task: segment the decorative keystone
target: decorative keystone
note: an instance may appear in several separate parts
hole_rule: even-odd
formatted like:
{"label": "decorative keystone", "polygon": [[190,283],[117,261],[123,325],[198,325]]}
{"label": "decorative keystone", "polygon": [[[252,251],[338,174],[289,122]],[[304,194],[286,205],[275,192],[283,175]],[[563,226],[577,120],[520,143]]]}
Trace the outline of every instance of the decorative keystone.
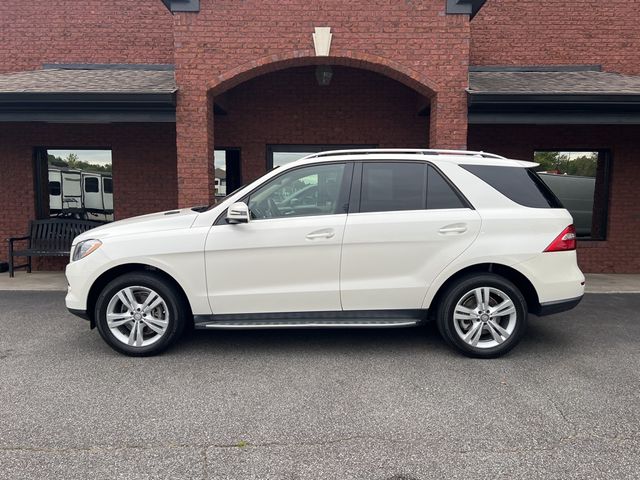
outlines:
{"label": "decorative keystone", "polygon": [[313,33],[313,39],[315,50],[316,56],[329,56],[332,38],[331,27],[315,27],[315,33]]}

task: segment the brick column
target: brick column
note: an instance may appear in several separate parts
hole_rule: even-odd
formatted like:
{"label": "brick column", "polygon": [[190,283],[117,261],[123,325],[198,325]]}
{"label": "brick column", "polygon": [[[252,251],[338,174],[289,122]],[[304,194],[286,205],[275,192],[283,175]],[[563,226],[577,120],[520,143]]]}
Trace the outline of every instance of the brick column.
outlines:
{"label": "brick column", "polygon": [[429,142],[429,148],[452,149],[467,149],[467,99],[464,85],[460,85],[455,88],[446,91],[438,92],[436,96],[431,99]]}
{"label": "brick column", "polygon": [[177,95],[176,118],[177,174],[178,194],[178,204],[180,208],[188,207],[196,205],[207,205],[213,203],[215,195],[214,172],[213,102],[204,89],[195,89],[187,87],[181,88]]}

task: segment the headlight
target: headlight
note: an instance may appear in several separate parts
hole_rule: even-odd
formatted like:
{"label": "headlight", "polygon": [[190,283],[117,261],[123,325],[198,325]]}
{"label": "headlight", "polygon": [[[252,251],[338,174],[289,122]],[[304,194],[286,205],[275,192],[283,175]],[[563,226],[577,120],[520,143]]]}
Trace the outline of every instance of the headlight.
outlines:
{"label": "headlight", "polygon": [[76,261],[85,257],[92,253],[99,248],[103,243],[99,240],[95,239],[83,241],[76,245],[73,251],[72,261]]}

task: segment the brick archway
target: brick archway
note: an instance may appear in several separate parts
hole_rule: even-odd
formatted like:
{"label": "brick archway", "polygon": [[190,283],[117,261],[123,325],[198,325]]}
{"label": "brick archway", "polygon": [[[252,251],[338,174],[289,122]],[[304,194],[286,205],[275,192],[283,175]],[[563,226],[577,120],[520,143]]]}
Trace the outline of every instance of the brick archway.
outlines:
{"label": "brick archway", "polygon": [[193,84],[180,82],[180,72],[176,72],[179,82],[176,130],[178,189],[178,203],[182,207],[198,204],[211,203],[214,199],[214,169],[213,165],[214,139],[213,110],[214,98],[240,84],[266,74],[288,69],[318,65],[342,66],[377,73],[400,83],[428,99],[430,106],[428,142],[423,147],[460,149],[466,147],[466,98],[463,90],[457,91],[446,81],[441,84],[415,69],[381,56],[351,51],[341,51],[337,56],[317,57],[312,49],[265,56],[242,64],[224,72],[211,75],[197,87]]}
{"label": "brick archway", "polygon": [[219,75],[210,81],[207,87],[210,96],[214,96],[224,92],[237,85],[255,77],[268,73],[289,68],[314,65],[327,65],[344,66],[372,71],[396,80],[415,90],[428,98],[434,98],[439,90],[438,85],[428,77],[389,59],[374,55],[355,52],[349,52],[347,56],[330,56],[320,57],[315,55],[313,51],[306,50],[304,51],[297,51],[284,55],[271,55],[246,63]]}

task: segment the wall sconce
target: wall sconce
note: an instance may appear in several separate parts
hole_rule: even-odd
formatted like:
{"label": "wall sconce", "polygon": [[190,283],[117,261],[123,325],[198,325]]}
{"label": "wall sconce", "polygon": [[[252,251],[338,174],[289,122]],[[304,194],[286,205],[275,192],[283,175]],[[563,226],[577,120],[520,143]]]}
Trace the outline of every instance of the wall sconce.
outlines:
{"label": "wall sconce", "polygon": [[330,83],[333,75],[333,71],[331,65],[320,65],[316,67],[315,75],[319,86],[328,86]]}

